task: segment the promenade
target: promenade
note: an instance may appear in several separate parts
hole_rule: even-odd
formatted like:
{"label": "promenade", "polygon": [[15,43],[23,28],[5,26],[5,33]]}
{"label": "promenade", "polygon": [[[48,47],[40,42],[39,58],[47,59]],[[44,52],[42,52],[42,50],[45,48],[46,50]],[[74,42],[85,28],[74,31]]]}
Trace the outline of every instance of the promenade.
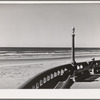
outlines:
{"label": "promenade", "polygon": [[71,87],[71,89],[100,89],[100,74],[93,74],[95,75],[91,75],[87,78],[78,82],[75,82]]}

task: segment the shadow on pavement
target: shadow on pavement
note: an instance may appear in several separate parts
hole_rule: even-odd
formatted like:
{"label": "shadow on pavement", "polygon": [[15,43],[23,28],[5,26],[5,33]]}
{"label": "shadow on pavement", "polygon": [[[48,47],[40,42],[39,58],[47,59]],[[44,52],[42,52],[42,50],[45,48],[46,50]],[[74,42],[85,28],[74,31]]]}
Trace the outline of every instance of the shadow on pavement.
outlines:
{"label": "shadow on pavement", "polygon": [[84,79],[81,79],[76,82],[89,82],[98,81],[100,80],[95,80],[100,77],[100,74],[93,74],[95,75],[91,75]]}

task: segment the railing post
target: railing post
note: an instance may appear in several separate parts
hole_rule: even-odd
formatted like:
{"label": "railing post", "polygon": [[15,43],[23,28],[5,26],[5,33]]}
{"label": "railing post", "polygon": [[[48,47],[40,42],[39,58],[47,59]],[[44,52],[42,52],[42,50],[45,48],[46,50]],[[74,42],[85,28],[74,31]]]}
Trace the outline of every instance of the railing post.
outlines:
{"label": "railing post", "polygon": [[[91,71],[92,71],[91,74],[95,74],[95,69],[96,65],[92,65],[91,68],[92,68]],[[95,60],[95,58],[93,58],[92,61],[93,61],[92,64],[94,64]]]}

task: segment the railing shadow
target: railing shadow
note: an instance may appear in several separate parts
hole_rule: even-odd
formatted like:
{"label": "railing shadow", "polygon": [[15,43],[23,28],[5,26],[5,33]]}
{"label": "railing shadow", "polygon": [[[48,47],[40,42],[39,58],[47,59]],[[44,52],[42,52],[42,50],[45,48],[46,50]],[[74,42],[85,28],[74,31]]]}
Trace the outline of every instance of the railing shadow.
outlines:
{"label": "railing shadow", "polygon": [[97,81],[99,80],[95,80],[100,77],[100,73],[99,75],[94,74],[96,75],[90,75],[86,78],[84,78],[80,80],[76,81],[79,82],[92,82]]}

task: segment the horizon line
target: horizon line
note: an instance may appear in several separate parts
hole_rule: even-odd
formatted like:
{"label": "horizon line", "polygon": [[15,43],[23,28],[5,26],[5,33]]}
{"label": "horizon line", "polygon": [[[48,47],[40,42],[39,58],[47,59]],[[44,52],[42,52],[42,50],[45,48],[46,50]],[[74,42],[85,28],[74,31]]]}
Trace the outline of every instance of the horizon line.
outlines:
{"label": "horizon line", "polygon": [[[19,47],[21,46],[17,47],[19,46],[11,46],[13,47],[7,46],[9,47],[5,46],[7,47],[0,47],[1,48],[72,48],[70,47],[53,47],[55,46],[52,47],[40,46],[41,47],[37,46],[39,47],[35,47],[29,46],[31,47],[27,46]],[[84,47],[74,47],[77,48],[100,48],[100,47],[86,47],[82,46]]]}

